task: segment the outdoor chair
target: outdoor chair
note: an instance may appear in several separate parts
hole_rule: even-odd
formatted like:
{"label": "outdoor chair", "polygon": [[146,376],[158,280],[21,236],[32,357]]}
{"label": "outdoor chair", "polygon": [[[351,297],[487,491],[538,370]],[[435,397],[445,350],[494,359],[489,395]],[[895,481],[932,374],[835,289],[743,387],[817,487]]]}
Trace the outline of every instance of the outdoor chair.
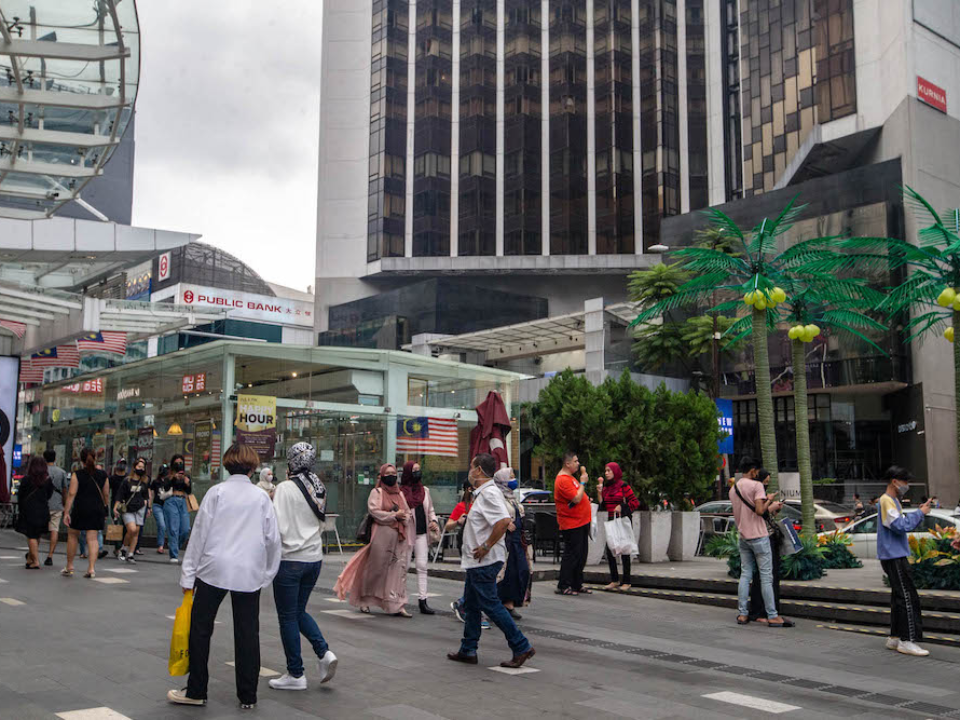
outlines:
{"label": "outdoor chair", "polygon": [[546,512],[535,513],[535,526],[534,561],[536,560],[537,548],[545,556],[547,547],[553,548],[554,562],[559,562],[561,551],[561,538],[557,519],[556,515]]}

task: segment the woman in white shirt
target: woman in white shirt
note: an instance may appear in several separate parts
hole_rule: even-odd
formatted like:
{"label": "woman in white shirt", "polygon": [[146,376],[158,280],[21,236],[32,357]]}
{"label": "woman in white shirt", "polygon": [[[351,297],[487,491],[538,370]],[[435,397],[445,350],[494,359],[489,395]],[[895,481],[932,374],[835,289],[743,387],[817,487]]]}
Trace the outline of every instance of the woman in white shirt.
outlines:
{"label": "woman in white shirt", "polygon": [[282,544],[282,555],[279,571],[273,582],[273,589],[280,629],[280,634],[286,658],[287,673],[269,682],[270,687],[279,690],[307,690],[307,684],[301,652],[300,634],[307,638],[317,655],[320,682],[325,683],[334,677],[338,660],[327,644],[318,626],[306,608],[321,571],[322,559],[322,530],[325,519],[326,489],[313,470],[316,460],[315,448],[304,441],[291,447],[288,452],[288,480],[277,484],[274,500]]}
{"label": "woman in white shirt", "polygon": [[228,479],[211,487],[204,496],[195,520],[193,532],[183,560],[180,584],[184,592],[194,591],[189,640],[189,675],[187,687],[182,690],[170,690],[167,697],[170,702],[186,705],[206,705],[209,649],[218,608],[229,591],[233,613],[237,694],[242,709],[256,706],[260,661],[259,626],[259,599],[261,589],[270,585],[278,570],[281,550],[276,514],[268,496],[249,480],[260,461],[252,448],[233,444],[223,456],[223,467],[231,474]]}

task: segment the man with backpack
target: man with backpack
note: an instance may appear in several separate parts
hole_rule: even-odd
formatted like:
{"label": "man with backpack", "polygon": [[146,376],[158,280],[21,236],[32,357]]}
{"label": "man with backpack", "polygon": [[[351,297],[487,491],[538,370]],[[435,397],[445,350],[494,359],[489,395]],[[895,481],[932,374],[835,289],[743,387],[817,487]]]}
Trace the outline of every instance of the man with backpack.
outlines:
{"label": "man with backpack", "polygon": [[793,627],[794,623],[779,616],[775,601],[773,586],[773,559],[768,527],[764,515],[768,511],[776,513],[783,504],[777,500],[778,493],[767,493],[763,484],[757,479],[761,465],[752,458],[744,457],[740,465],[741,478],[733,484],[729,494],[737,527],[740,535],[739,545],[741,561],[741,572],[738,588],[738,625],[749,624],[749,602],[751,581],[757,568],[759,568],[762,595],[767,616],[766,627],[777,628]]}
{"label": "man with backpack", "polygon": [[47,450],[42,454],[48,466],[48,474],[53,488],[53,492],[48,501],[50,516],[48,528],[50,535],[50,542],[48,555],[44,562],[44,566],[52,566],[53,562],[52,558],[58,541],[60,524],[64,511],[63,501],[69,489],[70,476],[61,468],[56,465],[56,454],[54,450]]}

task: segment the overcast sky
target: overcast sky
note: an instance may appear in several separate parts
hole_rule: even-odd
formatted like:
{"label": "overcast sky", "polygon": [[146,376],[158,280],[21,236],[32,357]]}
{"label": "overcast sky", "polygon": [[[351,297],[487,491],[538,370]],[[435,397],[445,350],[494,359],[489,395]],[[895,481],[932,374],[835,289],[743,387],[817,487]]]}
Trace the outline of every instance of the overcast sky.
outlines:
{"label": "overcast sky", "polygon": [[303,289],[314,283],[321,18],[321,0],[287,0],[275,4],[245,0],[153,0],[138,3],[141,32],[141,72],[137,106],[134,225],[200,233],[203,241],[224,249],[239,257],[267,280]]}

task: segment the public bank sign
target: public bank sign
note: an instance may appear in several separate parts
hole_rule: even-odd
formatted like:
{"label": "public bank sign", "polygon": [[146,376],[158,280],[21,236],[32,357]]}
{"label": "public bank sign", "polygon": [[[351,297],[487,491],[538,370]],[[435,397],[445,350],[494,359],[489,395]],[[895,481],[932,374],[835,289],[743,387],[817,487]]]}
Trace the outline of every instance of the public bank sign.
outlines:
{"label": "public bank sign", "polygon": [[308,327],[313,327],[313,303],[282,298],[186,284],[178,285],[176,301],[180,304],[201,308],[205,310],[214,309],[227,310],[229,317]]}
{"label": "public bank sign", "polygon": [[918,75],[917,79],[918,83],[917,92],[918,98],[926,104],[944,113],[947,113],[947,98],[945,90]]}

